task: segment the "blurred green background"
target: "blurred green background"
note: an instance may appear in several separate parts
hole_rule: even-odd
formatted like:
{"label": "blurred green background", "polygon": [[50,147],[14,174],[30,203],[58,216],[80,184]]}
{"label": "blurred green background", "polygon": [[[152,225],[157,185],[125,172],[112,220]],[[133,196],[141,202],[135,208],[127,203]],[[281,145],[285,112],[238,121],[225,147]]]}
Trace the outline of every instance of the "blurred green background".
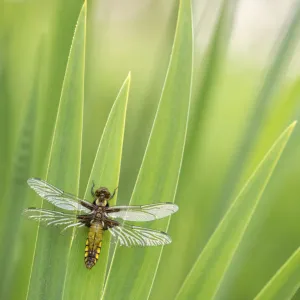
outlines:
{"label": "blurred green background", "polygon": [[[217,29],[222,2],[194,0],[193,4],[194,40],[194,72],[192,104],[184,158],[175,202],[180,206],[180,223],[172,218],[169,233],[174,237],[172,247],[166,248],[150,299],[174,299],[183,281],[229,205],[259,162],[280,134],[300,114],[299,50],[296,31],[299,37],[299,23],[287,36],[291,36],[292,42],[281,42],[288,24],[292,21],[297,1],[227,1],[226,17]],[[40,205],[39,199],[29,197],[26,181],[29,177],[44,177],[48,154],[67,60],[76,21],[83,1],[52,1],[2,0],[0,20],[0,210],[1,258],[13,257],[0,267],[0,299],[26,299],[28,272],[32,259],[32,247],[26,245],[34,243],[36,236],[36,225],[23,220],[20,214],[24,207]],[[176,26],[178,2],[170,0],[162,1],[154,0],[100,1],[88,1],[86,64],[82,160],[80,197],[84,192],[101,135],[110,110],[118,91],[129,71],[132,77],[127,114],[118,198],[118,203],[125,204],[129,201],[144,153],[166,74]],[[300,244],[299,216],[300,212],[300,149],[298,124],[283,154],[243,239],[222,292],[222,299],[253,299]],[[5,282],[8,273],[14,277],[14,288],[18,288],[18,297]],[[275,50],[284,44],[285,48],[281,54]],[[280,66],[270,67],[277,58]],[[11,240],[20,242],[17,249]],[[157,201],[169,201],[158,196]],[[300,293],[293,298],[300,299]],[[171,259],[165,259],[170,254]]]}

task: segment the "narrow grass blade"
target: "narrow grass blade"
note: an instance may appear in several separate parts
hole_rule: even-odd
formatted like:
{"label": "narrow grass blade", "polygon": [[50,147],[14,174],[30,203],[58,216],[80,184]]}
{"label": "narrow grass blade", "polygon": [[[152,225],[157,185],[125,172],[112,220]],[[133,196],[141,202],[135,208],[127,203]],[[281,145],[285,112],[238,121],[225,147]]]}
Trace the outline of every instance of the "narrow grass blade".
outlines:
{"label": "narrow grass blade", "polygon": [[[186,136],[187,124],[189,114],[193,59],[193,47],[192,24],[191,8],[189,0],[180,1],[176,32],[169,66],[162,94],[142,164],[131,199],[130,204],[134,205],[168,201],[173,202],[175,197],[181,166]],[[149,295],[161,254],[162,248],[132,248],[128,249],[117,248],[108,274],[102,299],[123,299],[125,294],[127,299],[146,299]],[[162,220],[153,225],[158,229],[167,229],[169,220]],[[172,247],[172,244],[167,246]]]}
{"label": "narrow grass blade", "polygon": [[179,291],[177,295],[176,299],[213,299],[218,298],[218,291],[227,270],[248,226],[276,165],[297,122],[294,122],[284,131],[271,148],[247,182],[227,212],[205,247],[202,251]]}
{"label": "narrow grass blade", "polygon": [[298,248],[291,256],[286,262],[276,273],[255,298],[255,300],[285,300],[292,299],[294,295],[300,287],[300,248]]}
{"label": "narrow grass blade", "polygon": [[[95,158],[88,182],[84,197],[92,200],[91,192],[92,181],[95,181],[95,188],[102,186],[106,187],[112,192],[118,186],[125,125],[125,121],[128,99],[130,84],[130,73],[121,88],[112,108],[102,135]],[[99,260],[92,270],[85,269],[84,260],[84,254],[85,242],[87,238],[88,229],[78,231],[70,252],[70,257],[68,261],[68,267],[66,279],[66,284],[64,290],[64,299],[82,299],[99,300],[101,294],[104,281],[109,252],[110,238],[108,232],[105,232],[100,256]],[[116,196],[110,201],[110,205],[115,205]]]}
{"label": "narrow grass blade", "polygon": [[[85,45],[86,31],[86,5],[84,4],[80,13],[74,35],[71,48],[64,80],[55,126],[52,142],[46,180],[56,186],[74,194],[78,194],[81,158],[83,102],[84,94]],[[64,283],[68,253],[72,236],[72,231],[60,236],[58,228],[44,228],[40,227],[38,233],[32,267],[30,281],[28,288],[27,299],[61,299]],[[41,205],[46,208],[53,209],[53,206],[47,203]]]}
{"label": "narrow grass blade", "polygon": [[[216,78],[218,78],[222,69],[226,54],[232,25],[234,18],[235,7],[231,7],[234,1],[223,1],[208,50],[201,63],[201,73],[203,73],[200,84],[195,84],[197,87],[193,89],[195,94],[191,107],[191,115],[189,123],[187,141],[176,201],[180,208],[180,213],[171,221],[169,232],[173,240],[172,247],[165,247],[150,298],[151,299],[173,299],[190,268],[198,255],[199,244],[203,239],[203,232],[208,229],[205,226],[206,214],[207,208],[204,207],[204,202],[199,200],[198,195],[203,195],[203,185],[201,182],[201,178],[206,171],[203,167],[203,159],[200,158],[204,147],[206,133],[203,126],[207,112],[214,103],[214,95],[216,91]],[[206,200],[213,205],[211,200]],[[193,78],[196,82],[199,78]]]}

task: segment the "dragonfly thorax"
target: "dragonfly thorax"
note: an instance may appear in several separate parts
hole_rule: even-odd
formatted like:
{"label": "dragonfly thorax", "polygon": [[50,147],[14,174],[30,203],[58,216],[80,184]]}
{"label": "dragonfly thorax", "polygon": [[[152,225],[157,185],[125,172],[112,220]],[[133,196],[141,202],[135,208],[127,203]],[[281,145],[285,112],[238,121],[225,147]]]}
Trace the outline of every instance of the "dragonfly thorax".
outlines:
{"label": "dragonfly thorax", "polygon": [[105,213],[103,209],[103,207],[99,206],[101,207],[96,208],[93,213],[92,216],[91,220],[89,224],[90,225],[92,225],[94,223],[103,223],[103,221],[105,218]]}
{"label": "dragonfly thorax", "polygon": [[98,219],[102,219],[103,218],[105,213],[104,212],[102,207],[100,207],[95,211],[94,216],[94,217]]}

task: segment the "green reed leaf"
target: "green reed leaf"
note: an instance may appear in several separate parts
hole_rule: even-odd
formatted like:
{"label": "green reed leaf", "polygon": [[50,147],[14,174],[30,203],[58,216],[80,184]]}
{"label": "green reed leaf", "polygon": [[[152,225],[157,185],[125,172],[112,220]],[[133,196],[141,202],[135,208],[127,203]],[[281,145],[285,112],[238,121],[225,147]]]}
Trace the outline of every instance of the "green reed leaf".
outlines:
{"label": "green reed leaf", "polygon": [[[141,204],[148,204],[158,202],[174,202],[182,161],[186,135],[189,112],[193,61],[193,45],[191,8],[189,0],[180,1],[175,37],[171,57],[163,90],[146,150],[131,199],[130,204],[134,205]],[[125,294],[127,299],[145,299],[150,293],[160,259],[162,248],[158,247],[124,249],[120,247],[116,249],[105,285],[104,293],[101,299],[122,299]],[[161,220],[152,225],[156,228],[166,230],[168,226],[168,220]],[[172,244],[167,246],[172,247]]]}
{"label": "green reed leaf", "polygon": [[[86,21],[86,4],[84,4],[80,13],[74,35],[72,43],[62,89],[51,147],[46,179],[50,183],[56,186],[74,194],[78,194],[79,188],[81,157],[84,87],[85,57]],[[72,232],[69,232],[64,235],[60,235],[56,228],[47,228],[39,227],[29,284],[28,289],[27,299],[40,299],[44,298],[53,299],[57,299],[61,298],[65,280],[65,275],[68,255],[69,253],[68,249],[72,239]],[[41,207],[54,209],[53,205],[43,202]]]}
{"label": "green reed leaf", "polygon": [[[201,61],[199,68],[202,75],[200,84],[196,84],[199,79],[195,76],[194,81],[196,81],[194,88],[194,93],[188,130],[187,141],[178,190],[176,197],[176,203],[181,207],[177,217],[172,219],[169,230],[173,240],[172,247],[165,247],[154,284],[150,299],[173,299],[178,291],[180,286],[193,263],[194,263],[205,228],[202,224],[205,223],[207,217],[205,204],[202,200],[203,196],[200,197],[196,196],[204,193],[203,185],[201,181],[206,170],[203,166],[204,163],[201,155],[205,146],[206,141],[205,122],[209,111],[215,103],[215,95],[218,88],[217,79],[220,77],[226,54],[235,11],[231,6],[232,2],[224,1],[220,6],[220,10],[207,52]],[[210,201],[211,205],[215,205]]]}
{"label": "green reed leaf", "polygon": [[300,267],[299,269],[300,261],[300,248],[297,249],[285,263],[276,273],[255,298],[255,300],[275,300],[292,299],[294,295],[300,287]]}
{"label": "green reed leaf", "polygon": [[[130,73],[121,88],[112,108],[102,135],[95,158],[86,189],[84,199],[92,200],[91,192],[92,181],[95,181],[95,188],[102,186],[106,187],[112,192],[118,186],[125,126],[125,122],[128,99],[130,84]],[[86,269],[84,262],[84,250],[88,229],[79,229],[70,250],[70,256],[68,260],[68,266],[66,278],[66,284],[64,290],[64,299],[86,299],[95,300],[100,299],[104,282],[106,269],[108,261],[109,248],[110,242],[110,236],[108,232],[104,233],[101,252],[97,264],[90,270]],[[110,201],[110,205],[114,205],[117,197],[117,191],[115,197]]]}
{"label": "green reed leaf", "polygon": [[219,298],[218,292],[228,268],[238,248],[242,238],[248,226],[277,163],[296,124],[296,121],[286,129],[276,141],[247,182],[224,216],[219,225],[200,254],[194,265],[180,289],[177,295],[176,299],[188,299],[191,297],[194,299],[212,299]]}

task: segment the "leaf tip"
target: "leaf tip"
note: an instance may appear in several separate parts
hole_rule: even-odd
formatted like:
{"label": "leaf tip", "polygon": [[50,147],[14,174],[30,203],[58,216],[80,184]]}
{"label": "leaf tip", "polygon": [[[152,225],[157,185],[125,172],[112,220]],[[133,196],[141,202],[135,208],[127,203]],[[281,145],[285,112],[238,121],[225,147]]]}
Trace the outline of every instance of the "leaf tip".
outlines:
{"label": "leaf tip", "polygon": [[297,124],[297,122],[299,121],[295,120],[288,126],[287,131],[289,131],[290,134],[294,129]]}
{"label": "leaf tip", "polygon": [[130,70],[125,81],[126,83],[127,81],[130,85],[131,79],[131,72]]}
{"label": "leaf tip", "polygon": [[84,17],[86,17],[87,7],[87,0],[84,0],[83,3],[83,4],[80,11],[80,15],[82,15],[82,13]]}

